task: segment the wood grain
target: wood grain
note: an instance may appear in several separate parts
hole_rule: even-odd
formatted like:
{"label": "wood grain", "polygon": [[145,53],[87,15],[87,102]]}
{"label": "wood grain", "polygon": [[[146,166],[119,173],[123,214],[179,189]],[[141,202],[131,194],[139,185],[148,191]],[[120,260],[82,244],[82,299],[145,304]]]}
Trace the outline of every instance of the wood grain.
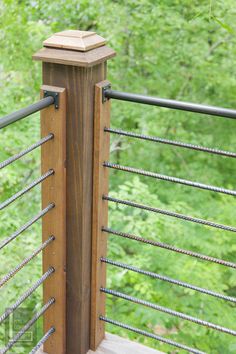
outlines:
{"label": "wood grain", "polygon": [[51,169],[55,171],[54,175],[43,182],[42,188],[42,207],[44,208],[51,203],[55,203],[55,207],[43,218],[42,227],[43,242],[50,236],[54,234],[55,240],[43,251],[43,272],[46,272],[50,267],[54,267],[55,271],[51,277],[44,284],[43,292],[44,304],[53,296],[57,302],[44,314],[44,334],[54,325],[56,331],[45,344],[44,349],[49,354],[65,354],[66,344],[66,248],[66,170],[65,166],[66,156],[66,89],[49,86],[42,86],[41,91],[42,98],[44,90],[53,91],[59,93],[59,109],[55,109],[54,104],[41,111],[41,136],[44,137],[50,133],[54,133],[54,138],[41,147],[41,156],[42,174]]}
{"label": "wood grain", "polygon": [[90,350],[87,354],[164,354],[164,353],[141,344],[109,333],[105,333],[105,338],[97,349],[98,350],[94,351]]}
{"label": "wood grain", "polygon": [[67,91],[66,136],[67,145],[66,154],[67,173],[66,180],[66,202],[67,208],[66,212],[67,242],[67,334],[67,354],[86,354],[90,347],[91,278],[92,216],[93,184],[93,156],[94,124],[94,92],[95,84],[105,79],[106,71],[106,62],[90,68],[84,68],[72,66],[47,63],[43,63],[43,80],[44,84],[65,87]]}
{"label": "wood grain", "polygon": [[75,51],[63,49],[49,48],[44,48],[40,49],[37,53],[33,55],[33,59],[51,63],[62,64],[83,67],[91,67],[101,63],[110,58],[114,57],[116,54],[113,49],[106,46],[102,46],[102,47],[90,50],[86,52]]}
{"label": "wood grain", "polygon": [[[67,97],[66,120],[66,226],[67,243],[66,250],[67,255],[66,262],[67,277],[66,294],[66,354],[86,354],[90,348],[91,314],[91,271],[92,261],[91,257],[92,249],[92,222],[93,200],[93,158],[94,128],[94,99],[95,85],[106,78],[107,60],[116,54],[113,50],[104,45],[86,52],[67,49],[44,48],[34,55],[34,60],[43,60],[43,84],[66,88]],[[92,38],[89,34],[82,33],[83,37]],[[74,33],[70,33],[68,37],[72,38]]]}
{"label": "wood grain", "polygon": [[92,235],[92,289],[91,312],[91,349],[95,350],[103,339],[105,335],[105,323],[99,320],[99,315],[105,315],[105,294],[100,292],[100,288],[106,286],[106,264],[99,259],[106,256],[107,244],[107,235],[102,231],[102,227],[107,226],[108,220],[108,202],[102,199],[102,195],[108,195],[108,169],[103,166],[103,161],[109,161],[110,141],[110,134],[103,131],[105,127],[110,128],[110,100],[106,100],[103,104],[102,99],[102,93],[103,87],[107,86],[110,82],[104,81],[95,85],[95,103],[94,126],[94,155],[93,178],[93,206]]}
{"label": "wood grain", "polygon": [[[96,351],[90,350],[89,350],[87,354],[164,354],[164,353],[154,349],[148,347],[142,344],[120,337],[119,336],[108,333],[106,333],[104,339],[99,346]],[[42,349],[37,352],[37,354],[47,354]]]}
{"label": "wood grain", "polygon": [[44,46],[49,47],[69,49],[80,51],[86,51],[105,45],[106,42],[105,39],[98,35],[94,32],[84,31],[73,30],[65,31],[57,33],[56,33],[46,40],[43,43]]}

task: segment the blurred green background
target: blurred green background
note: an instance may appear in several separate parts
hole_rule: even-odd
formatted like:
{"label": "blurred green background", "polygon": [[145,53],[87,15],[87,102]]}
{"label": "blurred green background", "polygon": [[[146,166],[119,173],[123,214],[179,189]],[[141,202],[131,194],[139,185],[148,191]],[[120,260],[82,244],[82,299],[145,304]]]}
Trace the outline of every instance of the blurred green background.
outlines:
{"label": "blurred green background", "polygon": [[[232,108],[236,108],[236,48],[235,1],[142,0],[98,1],[93,0],[39,1],[0,0],[0,117],[38,100],[41,81],[41,64],[32,61],[31,55],[42,47],[42,41],[55,32],[67,29],[93,30],[108,40],[109,45],[117,51],[117,57],[109,61],[108,78],[115,89]],[[114,127],[156,136],[234,151],[236,143],[235,122],[231,120],[133,104],[113,101],[111,123]],[[112,136],[111,160],[117,163],[210,184],[235,189],[235,178],[236,164],[233,159],[157,144]],[[114,171],[110,171],[110,195],[230,225],[235,225],[235,201],[233,197]],[[111,203],[109,215],[109,225],[116,229],[230,261],[235,261],[236,242],[233,233],[193,224],[117,205]],[[109,258],[127,263],[227,295],[236,296],[236,279],[235,270],[114,236],[109,236]],[[234,304],[186,289],[116,268],[108,266],[108,287],[121,291],[217,324],[236,329]],[[112,318],[210,353],[236,354],[236,340],[232,337],[183,320],[107,296],[107,315]],[[36,151],[0,172],[0,201],[4,201],[40,174],[40,151]],[[39,139],[39,118],[37,114],[0,131],[0,162]],[[40,187],[37,188],[0,213],[0,241],[13,232],[37,213],[40,209]],[[4,275],[41,243],[39,222],[0,252],[0,276]],[[0,313],[12,304],[41,274],[41,260],[39,256],[1,290]],[[183,353],[179,349],[107,325],[107,330],[168,353]],[[27,300],[24,306],[33,310],[40,308],[41,289]],[[20,354],[29,352],[29,346],[25,349],[20,345],[11,352]],[[4,342],[4,325],[0,325],[0,347]],[[38,339],[42,336],[41,323],[37,327]]]}

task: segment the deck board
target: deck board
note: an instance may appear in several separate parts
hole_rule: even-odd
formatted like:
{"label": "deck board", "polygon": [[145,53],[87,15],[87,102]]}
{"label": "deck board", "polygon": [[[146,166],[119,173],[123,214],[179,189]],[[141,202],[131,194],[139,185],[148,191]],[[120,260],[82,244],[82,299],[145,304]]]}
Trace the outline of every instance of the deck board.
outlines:
{"label": "deck board", "polygon": [[133,353],[138,354],[164,354],[164,353],[151,348],[149,348],[139,343],[134,342],[109,333],[106,333],[106,337],[100,345],[99,348],[95,351],[89,350],[87,354],[129,354]]}
{"label": "deck board", "polygon": [[[118,336],[108,333],[106,333],[106,337],[102,342],[99,347],[96,351],[88,350],[87,354],[138,354],[164,354],[164,353],[151,348],[149,348],[139,343],[134,342]],[[36,353],[39,354],[47,354],[41,349]]]}

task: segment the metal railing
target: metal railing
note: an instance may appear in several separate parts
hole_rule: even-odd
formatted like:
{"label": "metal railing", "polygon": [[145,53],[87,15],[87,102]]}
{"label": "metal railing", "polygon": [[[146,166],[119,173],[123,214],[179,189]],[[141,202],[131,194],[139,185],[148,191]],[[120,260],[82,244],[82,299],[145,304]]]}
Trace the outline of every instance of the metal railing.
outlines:
{"label": "metal railing", "polygon": [[[152,97],[123,92],[115,91],[109,86],[103,90],[103,102],[109,99],[113,99],[151,105],[192,112],[234,119],[236,118],[236,110],[222,108],[191,103]],[[101,286],[100,291],[106,295],[118,298],[141,305],[202,326],[234,336],[236,336],[236,330],[230,329],[172,309],[140,299],[116,290]],[[210,191],[216,193],[221,193],[235,197],[236,195],[236,190],[227,189],[222,187],[215,186],[152,172],[145,170],[104,161],[103,166],[108,169],[114,169],[121,172],[135,174],[148,177],[155,179]],[[105,257],[101,257],[100,261],[112,267],[117,267],[128,271],[133,272],[181,287],[189,289],[233,303],[236,303],[236,297],[230,296],[175,279],[168,277],[164,275],[138,268],[134,266]],[[227,267],[236,269],[236,263],[217,258],[188,250],[183,249],[161,242],[154,241],[140,236],[127,233],[108,227],[103,226],[102,230],[104,233],[165,249],[169,251],[178,253],[205,261],[215,263]],[[235,233],[236,227],[234,226],[220,224],[214,221],[206,220],[164,209],[138,203],[134,201],[119,199],[109,195],[103,195],[103,200],[122,205],[143,210],[149,212],[160,214],[173,218],[177,218],[185,221],[207,226]],[[226,151],[216,148],[206,147],[184,142],[175,141],[153,136],[149,136],[124,130],[105,127],[104,132],[108,134],[113,134],[156,143],[165,144],[182,148],[188,149],[234,158],[236,157],[236,152]],[[99,320],[157,340],[192,353],[204,353],[197,349],[188,347],[184,345],[158,335],[139,329],[109,318],[102,314]]]}
{"label": "metal railing", "polygon": [[[8,115],[0,119],[0,129],[1,129],[30,115],[54,104],[54,97],[49,96],[42,99],[38,102],[18,111]],[[13,305],[0,315],[0,324],[2,323],[24,303],[48,278],[52,276],[55,271],[53,267],[49,267],[47,271],[20,296]],[[55,298],[50,298],[46,304],[39,310],[5,346],[6,347],[0,349],[0,353],[3,354],[7,353],[34,324],[55,302]],[[49,235],[48,239],[37,248],[4,276],[0,281],[0,288],[2,287],[33,259],[52,243],[55,239],[55,235]],[[50,204],[12,234],[0,242],[0,251],[33,225],[51,211],[55,207],[54,203],[50,203]],[[19,198],[22,197],[31,190],[53,175],[54,171],[51,169],[46,172],[41,176],[0,204],[0,211],[4,209]],[[54,138],[53,134],[49,134],[41,139],[39,141],[15,155],[0,163],[0,169],[3,169],[19,159],[45,144]],[[43,337],[31,352],[31,353],[35,353],[38,348],[54,333],[55,329],[53,326]]]}
{"label": "metal railing", "polygon": [[[104,99],[115,99],[158,106],[175,109],[236,119],[236,111],[228,109],[150,97],[115,91],[110,89],[104,90]],[[121,269],[148,277],[184,289],[190,289],[196,292],[234,304],[236,303],[236,298],[216,291],[164,275],[111,259],[105,255],[99,258],[101,267],[107,266]],[[196,324],[217,331],[234,336],[236,336],[236,330],[207,321],[156,303],[150,302],[103,285],[97,293],[140,305]],[[170,183],[180,184],[189,188],[194,188],[235,197],[235,190],[181,178],[148,171],[130,166],[112,163],[107,158],[102,160],[101,167],[104,171],[115,170],[121,173],[135,174]],[[233,233],[236,233],[236,227],[183,214],[177,212],[114,197],[108,193],[99,192],[100,204],[114,203],[168,217]],[[113,235],[117,237],[163,249],[207,262],[217,264],[227,268],[236,269],[236,263],[223,259],[181,248],[162,242],[156,241],[134,234],[121,231],[108,226],[104,223],[100,231],[105,235]],[[227,151],[213,147],[207,147],[135,133],[127,131],[105,127],[101,133],[106,137],[111,134],[178,147],[231,158],[236,158],[236,152]],[[29,298],[40,286],[56,279],[58,272],[56,267],[47,264],[42,276],[33,283],[14,303],[10,308],[0,315],[0,325]],[[6,284],[36,257],[54,245],[58,245],[60,240],[66,237],[49,233],[42,243],[30,254],[23,259],[0,280],[0,288]],[[101,311],[100,316],[97,316],[99,323],[107,323],[182,349],[192,353],[203,354],[201,350],[193,348],[158,335],[109,318]],[[55,215],[56,200],[47,200],[42,210],[35,215],[16,231],[0,242],[0,251],[22,235],[27,230],[40,220],[45,219],[54,214],[54,225],[56,220]],[[49,308],[55,309],[58,303],[61,308],[62,300],[57,301],[57,297],[51,296],[45,298],[45,304],[0,351],[0,354],[7,353],[39,318],[46,315]],[[38,111],[55,104],[54,96],[49,96],[26,108],[0,119],[0,128],[3,128]],[[0,211],[4,209],[26,194],[37,186],[55,179],[58,175],[48,164],[42,175],[4,201],[0,203]],[[63,137],[59,138],[51,132],[47,132],[39,141],[4,161],[0,163],[0,169],[5,168],[38,148],[50,146],[49,141],[57,142],[57,148],[63,144]],[[36,353],[39,348],[50,339],[62,333],[57,330],[58,324],[50,323],[42,337],[30,353]],[[106,184],[106,176],[96,174],[95,184],[100,182],[100,186]],[[58,252],[61,260],[60,270],[64,273],[63,252]],[[58,189],[49,187],[46,192],[51,199],[51,190],[58,194]],[[62,191],[61,183],[65,175],[59,175],[60,183],[58,185]],[[64,199],[60,198],[61,207],[65,208]],[[58,165],[64,166],[65,161],[63,157]],[[44,154],[44,163],[47,156],[48,150]],[[50,253],[46,261],[50,263]],[[63,131],[62,125],[58,131]],[[72,158],[79,158],[76,154]],[[46,163],[51,164],[51,159]],[[57,159],[56,153],[53,158]],[[60,314],[60,319],[64,315]]]}
{"label": "metal railing", "polygon": [[228,118],[236,119],[236,111],[231,109],[224,108],[212,106],[197,104],[188,102],[184,102],[180,101],[153,97],[142,95],[131,93],[116,91],[112,90],[108,88],[108,89],[104,90],[104,97],[109,99],[109,98],[143,104],[156,106],[185,111],[193,112],[203,114],[223,117]]}
{"label": "metal railing", "polygon": [[0,119],[0,129],[1,129],[7,126],[31,115],[53,104],[55,100],[53,96],[48,96],[35,103],[17,111],[5,116]]}

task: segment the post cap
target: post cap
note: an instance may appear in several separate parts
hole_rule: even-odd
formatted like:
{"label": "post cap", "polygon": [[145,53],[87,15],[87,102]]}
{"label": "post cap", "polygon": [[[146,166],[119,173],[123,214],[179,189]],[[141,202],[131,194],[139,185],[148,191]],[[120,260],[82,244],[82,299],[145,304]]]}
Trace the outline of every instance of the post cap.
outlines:
{"label": "post cap", "polygon": [[95,65],[99,63],[103,62],[112,57],[116,54],[113,50],[105,45],[106,40],[94,32],[87,31],[73,30],[66,30],[68,31],[59,32],[54,34],[43,42],[44,47],[35,54],[33,55],[33,59],[40,60],[44,62],[48,62],[67,65],[82,66],[86,67]]}
{"label": "post cap", "polygon": [[69,49],[81,51],[86,51],[105,45],[106,41],[105,39],[98,35],[94,32],[87,31],[73,30],[69,30],[65,31],[56,33],[42,43],[46,47],[51,47]]}

